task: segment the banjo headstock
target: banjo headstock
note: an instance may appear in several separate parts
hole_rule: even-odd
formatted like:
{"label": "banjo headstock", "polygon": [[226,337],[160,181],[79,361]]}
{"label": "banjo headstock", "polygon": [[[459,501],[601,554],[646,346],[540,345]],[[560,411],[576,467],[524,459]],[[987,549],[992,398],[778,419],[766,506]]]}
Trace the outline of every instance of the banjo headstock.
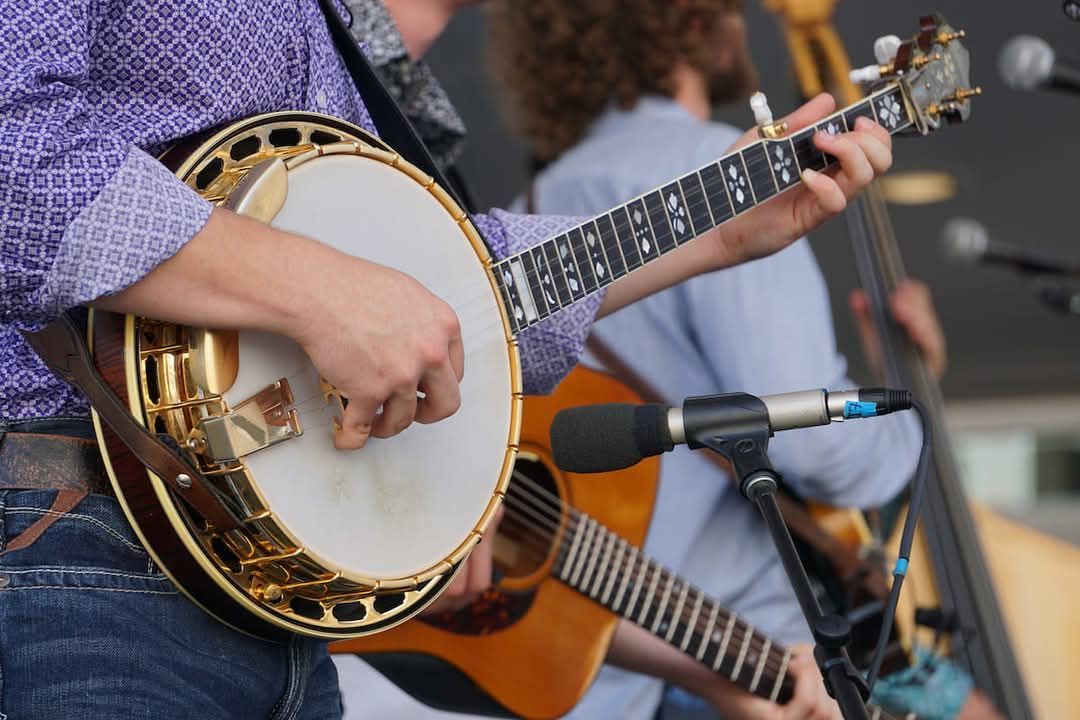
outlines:
{"label": "banjo headstock", "polygon": [[966,121],[971,113],[971,97],[981,94],[981,88],[972,88],[970,82],[970,55],[962,41],[966,33],[951,26],[940,13],[920,18],[920,31],[904,43],[893,36],[882,38],[875,44],[875,53],[880,64],[855,72],[864,73],[872,68],[871,75],[853,75],[853,79],[865,80],[872,79],[870,91],[895,83],[900,85],[909,103],[915,127],[923,135],[946,124]]}

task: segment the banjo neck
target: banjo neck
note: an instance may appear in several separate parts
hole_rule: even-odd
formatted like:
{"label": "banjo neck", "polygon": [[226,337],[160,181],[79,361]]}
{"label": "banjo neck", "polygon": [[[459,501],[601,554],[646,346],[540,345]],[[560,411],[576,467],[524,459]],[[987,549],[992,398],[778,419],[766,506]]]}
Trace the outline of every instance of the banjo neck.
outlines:
{"label": "banjo neck", "polygon": [[712,229],[731,220],[799,184],[803,169],[823,170],[836,163],[812,144],[815,131],[837,133],[849,131],[861,115],[877,121],[893,134],[917,125],[915,114],[899,83],[893,81],[873,94],[788,137],[760,140],[593,218],[553,238],[492,265],[496,285],[507,307],[513,336]]}

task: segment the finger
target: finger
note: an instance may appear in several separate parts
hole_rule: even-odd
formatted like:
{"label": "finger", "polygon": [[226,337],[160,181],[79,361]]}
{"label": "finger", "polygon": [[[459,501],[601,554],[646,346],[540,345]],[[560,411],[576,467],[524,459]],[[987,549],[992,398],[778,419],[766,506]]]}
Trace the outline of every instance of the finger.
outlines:
{"label": "finger", "polygon": [[788,124],[788,132],[792,133],[814,124],[832,113],[836,107],[836,102],[832,95],[825,93],[821,93],[782,119]]}
{"label": "finger", "polygon": [[887,130],[878,123],[864,116],[860,116],[856,121],[855,126],[856,130],[870,133],[886,146],[891,149],[892,145],[892,137]]}
{"label": "finger", "polygon": [[401,432],[411,424],[417,413],[418,399],[415,390],[401,390],[395,392],[383,403],[382,412],[375,420],[371,432],[372,436],[382,438],[391,437]]}
{"label": "finger", "polygon": [[875,173],[863,149],[852,133],[834,136],[823,132],[817,132],[814,136],[815,146],[820,150],[835,157],[839,162],[840,170],[834,177],[846,198],[850,198],[873,180]]}
{"label": "finger", "polygon": [[847,197],[837,181],[825,174],[808,168],[803,171],[801,176],[804,184],[814,196],[817,202],[827,213],[834,214],[842,212],[847,204]]}
{"label": "finger", "polygon": [[877,125],[868,119],[860,117],[856,123],[856,132],[848,134],[850,138],[859,144],[877,176],[883,174],[892,166],[892,158],[891,143],[882,140],[873,130]]}
{"label": "finger", "polygon": [[470,555],[469,564],[467,568],[468,580],[466,591],[470,602],[491,585],[492,575],[492,554],[493,542],[487,542],[481,541]]}
{"label": "finger", "polygon": [[350,397],[335,433],[335,448],[346,450],[363,448],[372,432],[378,408],[381,404],[381,400],[373,397],[366,398],[358,397]]}
{"label": "finger", "polygon": [[428,424],[441,420],[451,415],[460,408],[461,398],[459,382],[460,376],[449,360],[429,370],[422,374],[420,388],[424,395],[416,408],[415,417],[417,422]]}
{"label": "finger", "polygon": [[449,355],[451,364],[458,382],[462,381],[464,373],[464,354],[463,343],[460,335],[452,338],[448,347]]}

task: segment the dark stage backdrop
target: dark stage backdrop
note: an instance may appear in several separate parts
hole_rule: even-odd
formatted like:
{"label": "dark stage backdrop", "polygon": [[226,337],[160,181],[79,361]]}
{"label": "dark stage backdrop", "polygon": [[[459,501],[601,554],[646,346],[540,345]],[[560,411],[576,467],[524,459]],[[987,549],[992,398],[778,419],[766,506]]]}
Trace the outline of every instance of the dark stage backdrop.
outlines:
{"label": "dark stage backdrop", "polygon": [[[949,340],[951,363],[943,385],[949,397],[1002,396],[1080,391],[1080,319],[1051,314],[1036,303],[1025,281],[1002,270],[952,264],[940,251],[939,232],[944,220],[961,214],[981,219],[994,238],[1044,250],[1080,256],[1076,240],[1080,182],[1080,98],[1048,93],[1024,94],[1008,91],[996,76],[997,51],[1013,33],[1032,33],[1046,38],[1062,55],[1080,58],[1080,25],[1063,17],[1059,0],[936,0],[927,5],[889,0],[849,1],[840,5],[836,25],[856,65],[871,62],[873,38],[885,34],[911,35],[919,14],[937,8],[957,27],[966,28],[973,61],[973,80],[984,88],[969,123],[920,140],[904,139],[896,143],[896,169],[944,169],[957,176],[961,188],[955,198],[937,205],[893,208],[892,214],[909,273],[931,285]],[[478,8],[461,13],[429,58],[462,113],[471,133],[462,169],[482,206],[508,202],[525,183],[524,151],[507,127],[487,71],[484,11]],[[840,345],[851,360],[855,379],[867,380],[846,299],[858,282],[842,218],[815,233],[811,241],[830,284]],[[774,111],[783,114],[796,100],[786,49],[775,21],[754,3],[747,3],[751,46]],[[718,118],[744,126],[752,122],[749,108],[720,108]]]}

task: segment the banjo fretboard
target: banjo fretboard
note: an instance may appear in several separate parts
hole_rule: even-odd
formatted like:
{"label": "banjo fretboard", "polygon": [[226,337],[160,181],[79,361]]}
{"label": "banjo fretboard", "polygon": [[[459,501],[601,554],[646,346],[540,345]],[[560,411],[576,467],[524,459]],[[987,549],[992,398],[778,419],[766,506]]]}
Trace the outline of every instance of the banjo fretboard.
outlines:
{"label": "banjo fretboard", "polygon": [[860,115],[876,121],[893,134],[913,124],[899,86],[892,85],[786,138],[758,141],[583,223],[566,232],[495,264],[493,270],[510,316],[511,329],[514,335],[715,227],[751,209],[799,183],[803,169],[823,170],[835,161],[815,148],[812,139],[816,130],[836,134],[850,130]]}

